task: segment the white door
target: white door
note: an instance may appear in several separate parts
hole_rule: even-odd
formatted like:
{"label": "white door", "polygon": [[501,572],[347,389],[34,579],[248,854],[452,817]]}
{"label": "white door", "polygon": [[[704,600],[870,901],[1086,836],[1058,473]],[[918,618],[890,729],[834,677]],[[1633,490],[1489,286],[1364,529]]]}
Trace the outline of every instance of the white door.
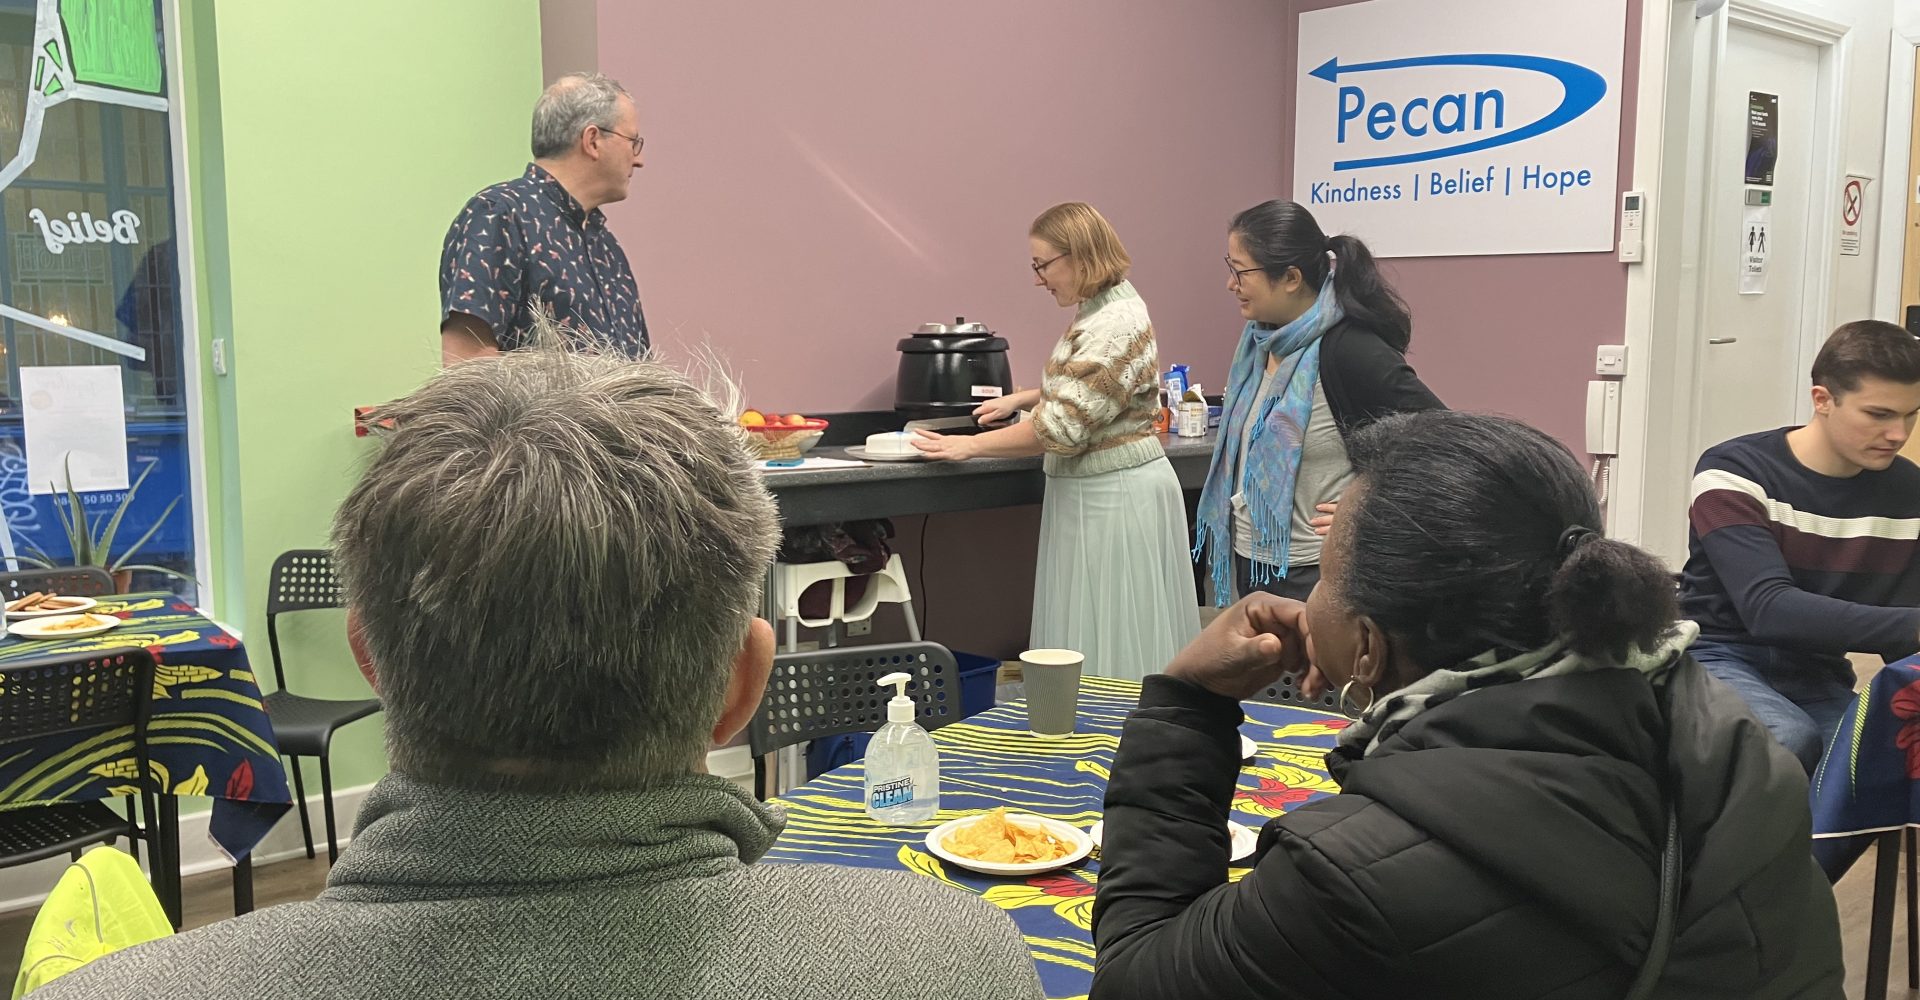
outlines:
{"label": "white door", "polygon": [[[1730,437],[1800,422],[1812,347],[1825,335],[1807,315],[1807,300],[1819,290],[1807,287],[1815,256],[1829,251],[1826,234],[1813,231],[1814,197],[1824,197],[1829,185],[1816,175],[1815,117],[1821,113],[1820,46],[1736,23],[1728,25],[1712,98],[1703,229],[1700,235],[1699,324],[1691,333],[1698,338],[1692,456]],[[1777,95],[1778,148],[1771,187],[1745,184],[1748,155],[1749,93]],[[1741,294],[1741,275],[1750,234],[1745,217],[1748,191],[1771,191],[1771,219],[1766,238],[1769,255],[1764,294]]]}

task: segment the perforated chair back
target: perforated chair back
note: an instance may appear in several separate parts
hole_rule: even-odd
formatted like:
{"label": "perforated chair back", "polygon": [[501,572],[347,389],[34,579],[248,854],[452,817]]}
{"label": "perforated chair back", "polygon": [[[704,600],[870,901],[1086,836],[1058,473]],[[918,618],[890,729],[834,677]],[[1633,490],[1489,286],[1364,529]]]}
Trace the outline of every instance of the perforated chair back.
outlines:
{"label": "perforated chair back", "polygon": [[276,558],[270,572],[266,617],[270,651],[277,689],[284,691],[287,687],[277,630],[277,616],[284,613],[309,610],[336,609],[345,607],[339,583],[334,571],[331,553],[325,549],[288,550]]}
{"label": "perforated chair back", "polygon": [[52,592],[67,596],[84,597],[97,597],[112,594],[116,589],[112,575],[102,567],[63,567],[12,572],[0,572],[0,597],[9,603],[36,592]]}
{"label": "perforated chair back", "polygon": [[922,727],[930,730],[962,718],[957,662],[948,648],[929,641],[868,646],[835,648],[777,655],[764,696],[748,728],[749,751],[757,758],[804,741],[875,730],[886,721],[886,705],[893,692],[877,687],[878,678],[897,671],[913,675],[907,692],[916,702],[916,719]]}
{"label": "perforated chair back", "polygon": [[1274,704],[1338,711],[1337,692],[1329,691],[1316,700],[1309,698],[1299,691],[1301,675],[1289,673],[1281,676],[1279,680],[1248,700]]}
{"label": "perforated chair back", "polygon": [[267,612],[269,616],[285,612],[343,607],[340,585],[334,571],[331,553],[325,549],[288,550],[277,557],[271,568]]}
{"label": "perforated chair back", "polygon": [[139,754],[144,759],[145,730],[154,679],[154,660],[145,648],[128,648],[83,655],[67,655],[24,660],[0,666],[0,745],[67,733],[132,725]]}

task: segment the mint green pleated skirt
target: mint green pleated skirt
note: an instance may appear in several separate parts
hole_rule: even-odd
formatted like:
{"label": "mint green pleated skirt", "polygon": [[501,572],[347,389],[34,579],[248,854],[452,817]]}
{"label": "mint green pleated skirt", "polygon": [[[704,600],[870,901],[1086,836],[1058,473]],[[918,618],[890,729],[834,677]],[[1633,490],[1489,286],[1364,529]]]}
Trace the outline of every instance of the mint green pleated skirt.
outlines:
{"label": "mint green pleated skirt", "polygon": [[1189,554],[1184,506],[1178,479],[1166,457],[1141,466],[1087,477],[1048,477],[1043,504],[1031,634],[1032,648],[1068,648],[1084,653],[1087,674],[1135,680],[1163,670],[1170,658],[1198,634],[1198,620],[1193,565]]}

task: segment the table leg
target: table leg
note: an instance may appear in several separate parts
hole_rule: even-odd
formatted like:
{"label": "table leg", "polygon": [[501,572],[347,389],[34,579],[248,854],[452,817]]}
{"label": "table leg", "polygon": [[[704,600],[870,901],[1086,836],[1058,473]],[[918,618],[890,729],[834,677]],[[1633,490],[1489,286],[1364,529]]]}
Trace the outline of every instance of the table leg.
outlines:
{"label": "table leg", "polygon": [[159,897],[163,910],[174,928],[179,930],[183,923],[183,909],[180,864],[180,839],[178,798],[169,794],[158,795],[159,821],[156,825],[156,842],[151,853],[156,893]]}
{"label": "table leg", "polygon": [[254,892],[251,856],[250,852],[235,864],[232,876],[233,882],[234,912],[236,916],[243,915],[252,911],[254,907]]}
{"label": "table leg", "polygon": [[1864,1000],[1885,1000],[1888,986],[1894,901],[1902,844],[1901,831],[1897,830],[1876,835],[1876,864],[1872,902]]}

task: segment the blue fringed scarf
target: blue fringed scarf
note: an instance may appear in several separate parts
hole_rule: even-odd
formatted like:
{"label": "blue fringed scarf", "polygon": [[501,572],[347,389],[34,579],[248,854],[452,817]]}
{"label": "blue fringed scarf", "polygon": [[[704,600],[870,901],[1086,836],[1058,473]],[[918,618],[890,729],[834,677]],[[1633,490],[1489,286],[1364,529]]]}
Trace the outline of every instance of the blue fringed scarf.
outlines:
{"label": "blue fringed scarf", "polygon": [[[1244,329],[1232,362],[1218,440],[1199,504],[1194,559],[1208,556],[1216,606],[1224,607],[1232,597],[1232,497],[1235,491],[1234,471],[1240,466],[1242,430],[1249,419],[1256,421],[1248,443],[1244,480],[1249,512],[1259,548],[1277,547],[1279,557],[1270,572],[1286,577],[1295,489],[1319,370],[1320,338],[1343,318],[1331,273],[1308,311],[1284,327],[1270,328],[1249,322]],[[1269,394],[1261,413],[1253,415],[1268,356],[1281,358],[1274,378],[1286,387],[1283,392]]]}

